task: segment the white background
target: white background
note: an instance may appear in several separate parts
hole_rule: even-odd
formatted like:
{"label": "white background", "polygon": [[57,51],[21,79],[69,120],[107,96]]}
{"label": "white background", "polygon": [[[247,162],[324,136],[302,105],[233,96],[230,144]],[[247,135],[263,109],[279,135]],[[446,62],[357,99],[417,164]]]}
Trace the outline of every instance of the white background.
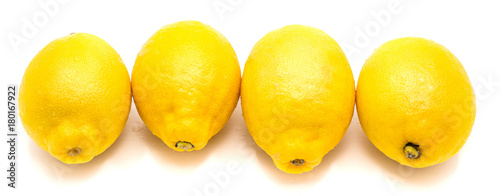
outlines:
{"label": "white background", "polygon": [[[500,130],[499,122],[500,112],[500,4],[496,1],[443,1],[419,0],[297,1],[215,0],[197,1],[193,0],[175,1],[59,1],[56,9],[45,10],[39,4],[55,0],[4,1],[0,2],[0,45],[1,87],[3,94],[0,119],[7,119],[6,100],[7,84],[20,84],[25,69],[35,54],[53,39],[75,32],[84,32],[94,34],[106,40],[122,57],[130,73],[142,44],[158,29],[167,24],[188,19],[201,21],[214,27],[227,37],[237,53],[242,70],[247,57],[254,44],[269,31],[291,24],[305,24],[321,29],[336,39],[346,52],[356,80],[365,60],[376,47],[389,40],[407,36],[417,36],[431,39],[445,46],[458,57],[467,71],[477,94],[477,113],[475,125],[467,143],[457,155],[444,163],[423,169],[413,169],[402,166],[386,157],[371,144],[362,131],[356,113],[346,134],[340,144],[324,157],[323,162],[310,172],[299,175],[287,174],[275,168],[270,157],[257,147],[248,133],[238,105],[227,125],[202,151],[183,153],[174,152],[149,132],[139,117],[134,105],[123,133],[111,147],[89,163],[80,165],[65,165],[34,144],[19,124],[20,135],[18,143],[18,190],[7,192],[18,195],[22,193],[39,194],[43,192],[70,195],[141,193],[160,195],[196,195],[197,189],[204,195],[299,195],[352,195],[356,194],[395,195],[419,195],[423,194],[442,195],[487,193],[499,196],[500,169],[498,165]],[[210,175],[227,173],[226,165],[237,165],[237,172],[221,185]],[[1,147],[1,169],[7,167],[7,143],[2,142]],[[36,31],[23,35],[23,28],[32,23]],[[24,43],[11,44],[11,36],[23,37]],[[6,180],[1,180],[2,196],[7,189]],[[377,18],[381,13],[386,13],[383,21]],[[2,120],[2,130],[6,130],[6,120]]]}

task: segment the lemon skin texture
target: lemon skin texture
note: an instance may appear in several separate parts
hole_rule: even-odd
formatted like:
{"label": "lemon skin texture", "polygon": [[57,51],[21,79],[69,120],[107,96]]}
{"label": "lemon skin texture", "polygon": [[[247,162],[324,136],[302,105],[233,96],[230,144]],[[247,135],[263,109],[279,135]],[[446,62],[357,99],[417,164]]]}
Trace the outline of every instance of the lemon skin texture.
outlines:
{"label": "lemon skin texture", "polygon": [[277,168],[285,172],[297,174],[311,170],[320,163],[324,155],[335,147],[340,141],[348,128],[353,114],[355,99],[355,89],[353,75],[345,55],[335,40],[321,30],[311,27],[300,25],[290,25],[270,32],[266,35],[254,46],[245,65],[241,90],[243,115],[249,131],[258,146],[264,150],[272,159]]}
{"label": "lemon skin texture", "polygon": [[129,74],[119,55],[108,43],[96,36],[84,33],[75,33],[52,41],[35,56],[25,71],[20,88],[19,104],[20,108],[19,114],[24,128],[35,143],[54,157],[68,164],[86,163],[104,151],[115,141],[122,131],[127,120],[131,104],[131,88]]}
{"label": "lemon skin texture", "polygon": [[390,41],[377,48],[370,57],[366,60],[359,77],[357,89],[357,111],[363,130],[372,143],[387,156],[401,164],[416,168],[421,168],[437,164],[449,159],[461,149],[471,132],[475,117],[476,109],[474,92],[467,74],[459,61],[451,52],[441,45],[433,41],[415,37],[407,37]]}
{"label": "lemon skin texture", "polygon": [[200,150],[206,145],[210,138],[221,130],[229,119],[238,101],[241,76],[240,68],[235,52],[226,38],[216,30],[209,26],[197,21],[181,21],[163,27],[154,34],[143,46],[137,57],[132,74],[132,85],[135,103],[141,118],[153,134],[162,139],[165,144],[177,151],[185,151]]}

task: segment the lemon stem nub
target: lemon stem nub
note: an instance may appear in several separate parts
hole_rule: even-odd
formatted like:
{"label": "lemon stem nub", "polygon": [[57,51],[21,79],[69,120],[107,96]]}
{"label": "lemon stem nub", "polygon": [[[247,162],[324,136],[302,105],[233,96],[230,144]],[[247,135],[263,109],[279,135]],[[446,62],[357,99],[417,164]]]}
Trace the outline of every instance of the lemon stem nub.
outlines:
{"label": "lemon stem nub", "polygon": [[77,147],[70,149],[68,152],[69,155],[72,156],[76,156],[80,154],[81,153],[81,149]]}
{"label": "lemon stem nub", "polygon": [[183,141],[178,141],[175,146],[177,148],[183,149],[184,150],[188,150],[194,148],[194,147],[191,143]]}
{"label": "lemon stem nub", "polygon": [[294,159],[296,160],[292,160],[291,163],[296,166],[301,166],[306,162],[302,159]]}
{"label": "lemon stem nub", "polygon": [[404,148],[404,152],[407,158],[410,159],[416,159],[420,157],[421,153],[418,149],[419,145],[416,145],[412,143],[407,143],[405,147]]}

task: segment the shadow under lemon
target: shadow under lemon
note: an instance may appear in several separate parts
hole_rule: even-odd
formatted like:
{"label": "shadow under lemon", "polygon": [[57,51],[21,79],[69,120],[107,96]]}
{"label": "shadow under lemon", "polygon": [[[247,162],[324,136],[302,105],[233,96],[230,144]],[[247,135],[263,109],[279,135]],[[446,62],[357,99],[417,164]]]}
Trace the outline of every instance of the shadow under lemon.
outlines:
{"label": "shadow under lemon", "polygon": [[228,138],[232,131],[237,128],[238,123],[235,122],[238,114],[235,108],[235,110],[226,124],[223,129],[222,129],[208,141],[207,145],[203,149],[186,152],[179,152],[174,150],[169,147],[159,138],[152,133],[142,121],[138,115],[137,116],[136,127],[134,133],[142,141],[142,145],[147,147],[152,154],[152,156],[166,168],[175,167],[175,171],[184,170],[193,171],[200,165],[206,161],[206,160],[212,153],[217,152]]}
{"label": "shadow under lemon", "polygon": [[133,128],[131,119],[133,118],[135,108],[132,104],[132,108],[123,131],[114,143],[102,153],[86,163],[80,164],[66,164],[55,158],[38,146],[30,139],[29,151],[30,155],[40,168],[49,176],[56,180],[61,180],[71,182],[77,182],[85,180],[93,176],[101,167],[106,162],[111,163],[113,167],[118,169],[125,164],[131,164],[140,157],[144,155],[143,150],[145,148],[139,148],[133,143],[137,143],[134,135],[132,133]]}

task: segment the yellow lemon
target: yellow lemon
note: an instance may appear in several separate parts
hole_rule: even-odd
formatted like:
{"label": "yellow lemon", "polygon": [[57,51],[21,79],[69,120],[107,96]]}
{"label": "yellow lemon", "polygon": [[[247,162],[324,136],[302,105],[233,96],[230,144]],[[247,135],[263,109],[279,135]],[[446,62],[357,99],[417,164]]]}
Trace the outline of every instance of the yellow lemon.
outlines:
{"label": "yellow lemon", "polygon": [[242,108],[245,121],[249,131],[257,144],[273,159],[274,163],[279,169],[288,173],[299,173],[309,171],[319,164],[325,154],[331,150],[340,142],[350,123],[354,109],[355,95],[355,89],[353,75],[345,55],[335,40],[319,29],[301,25],[290,25],[267,34],[255,45],[245,65],[242,82]]}
{"label": "yellow lemon", "polygon": [[108,43],[94,35],[82,33],[77,33],[62,37],[51,42],[36,55],[26,69],[20,88],[20,95],[19,100],[21,120],[26,131],[36,144],[64,163],[73,164],[87,162],[104,151],[117,139],[124,127],[130,110],[131,100],[131,90],[129,74],[119,55]]}
{"label": "yellow lemon", "polygon": [[155,33],[143,46],[137,57],[132,74],[132,84],[134,99],[139,115],[152,133],[160,138],[171,148],[177,151],[189,151],[202,149],[207,143],[210,138],[221,130],[230,117],[238,101],[241,76],[239,64],[233,48],[223,35],[211,27],[196,21],[183,21],[165,26]]}
{"label": "yellow lemon", "polygon": [[366,61],[360,74],[357,89],[357,109],[361,125],[367,136],[374,145],[387,156],[403,165],[419,168],[430,166],[445,161],[457,153],[465,143],[471,131],[474,122],[476,110],[475,103],[475,96],[469,79],[463,67],[459,61],[451,52],[441,45],[433,41],[421,38],[409,37],[390,41],[377,48],[374,52]]}

